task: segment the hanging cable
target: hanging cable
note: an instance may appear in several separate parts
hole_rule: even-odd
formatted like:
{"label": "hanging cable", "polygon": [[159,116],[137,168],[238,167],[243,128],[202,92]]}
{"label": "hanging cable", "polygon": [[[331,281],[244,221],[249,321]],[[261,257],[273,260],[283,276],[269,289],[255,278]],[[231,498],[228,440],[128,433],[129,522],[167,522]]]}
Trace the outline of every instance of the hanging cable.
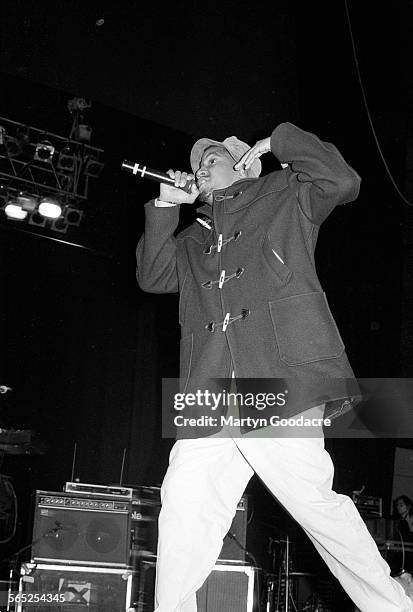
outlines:
{"label": "hanging cable", "polygon": [[366,94],[361,75],[357,53],[348,6],[347,0],[344,0],[345,9],[350,36],[354,60],[358,79],[366,112],[372,133],[381,159],[391,182],[397,193],[404,203],[412,207],[413,203],[406,198],[399,188],[394,178],[383,153],[381,147],[373,122],[369,108]]}

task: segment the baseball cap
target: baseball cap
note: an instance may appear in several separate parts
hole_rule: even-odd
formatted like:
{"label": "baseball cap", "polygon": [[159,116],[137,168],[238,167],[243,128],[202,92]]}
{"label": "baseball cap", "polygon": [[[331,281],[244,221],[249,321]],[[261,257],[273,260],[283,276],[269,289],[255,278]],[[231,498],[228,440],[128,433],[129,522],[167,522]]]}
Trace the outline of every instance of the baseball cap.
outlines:
{"label": "baseball cap", "polygon": [[[190,155],[190,162],[193,173],[195,174],[199,167],[205,149],[211,146],[220,146],[225,148],[237,163],[241,158],[251,147],[246,143],[234,136],[230,136],[221,142],[207,138],[203,138],[196,141],[192,148]],[[246,176],[255,178],[260,175],[262,167],[260,160],[256,159],[251,166],[246,172]]]}

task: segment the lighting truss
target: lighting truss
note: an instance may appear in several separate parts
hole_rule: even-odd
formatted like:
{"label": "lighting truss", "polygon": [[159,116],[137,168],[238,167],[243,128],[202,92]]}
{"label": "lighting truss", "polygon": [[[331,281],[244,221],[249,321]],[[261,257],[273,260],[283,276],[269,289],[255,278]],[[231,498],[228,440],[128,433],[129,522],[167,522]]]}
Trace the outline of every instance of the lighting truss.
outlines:
{"label": "lighting truss", "polygon": [[[77,203],[87,199],[88,195],[89,180],[91,176],[97,177],[103,168],[103,150],[73,139],[61,136],[0,117],[1,134],[0,143],[0,182],[21,191],[30,191],[40,196],[45,194],[50,195],[54,194],[65,203]],[[90,160],[94,160],[94,173],[90,174]]]}
{"label": "lighting truss", "polygon": [[[69,101],[69,109],[73,119],[72,129],[69,137],[63,137],[53,133],[0,117],[0,210],[10,222],[23,221],[34,226],[47,228],[64,234],[70,226],[79,226],[84,213],[80,208],[88,198],[89,180],[99,176],[104,166],[103,160],[104,150],[89,145],[89,140],[78,135],[80,112],[85,110],[80,104],[85,101],[79,97]],[[52,219],[42,216],[40,205],[45,197],[56,201],[61,207],[62,213],[58,218]],[[21,206],[22,216],[9,217],[5,209],[8,204]]]}

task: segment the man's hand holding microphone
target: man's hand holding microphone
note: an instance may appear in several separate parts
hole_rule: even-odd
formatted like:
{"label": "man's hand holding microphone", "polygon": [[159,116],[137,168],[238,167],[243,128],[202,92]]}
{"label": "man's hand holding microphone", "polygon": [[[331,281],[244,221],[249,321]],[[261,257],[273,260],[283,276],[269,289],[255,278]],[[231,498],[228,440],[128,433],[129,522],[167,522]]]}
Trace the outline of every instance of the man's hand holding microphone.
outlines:
{"label": "man's hand holding microphone", "polygon": [[[174,181],[174,185],[170,185],[165,183],[160,183],[160,193],[159,198],[156,198],[155,205],[159,207],[166,207],[181,204],[191,204],[195,201],[199,194],[199,191],[196,185],[194,175],[189,173],[178,171],[174,171],[170,169],[167,173]],[[182,189],[192,182],[189,193]]]}

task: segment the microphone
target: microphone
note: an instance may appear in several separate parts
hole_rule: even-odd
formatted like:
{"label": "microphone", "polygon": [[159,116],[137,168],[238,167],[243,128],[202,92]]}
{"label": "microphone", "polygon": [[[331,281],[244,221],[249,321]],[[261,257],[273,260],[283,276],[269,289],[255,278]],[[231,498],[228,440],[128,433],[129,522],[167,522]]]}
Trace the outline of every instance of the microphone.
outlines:
{"label": "microphone", "polygon": [[[122,163],[121,169],[131,173],[140,177],[149,179],[159,183],[165,183],[174,186],[174,179],[165,173],[160,171],[149,168],[141,164],[132,162],[125,159]],[[188,193],[191,193],[192,189],[192,186],[195,182],[195,180],[189,180],[184,187],[179,188]]]}

